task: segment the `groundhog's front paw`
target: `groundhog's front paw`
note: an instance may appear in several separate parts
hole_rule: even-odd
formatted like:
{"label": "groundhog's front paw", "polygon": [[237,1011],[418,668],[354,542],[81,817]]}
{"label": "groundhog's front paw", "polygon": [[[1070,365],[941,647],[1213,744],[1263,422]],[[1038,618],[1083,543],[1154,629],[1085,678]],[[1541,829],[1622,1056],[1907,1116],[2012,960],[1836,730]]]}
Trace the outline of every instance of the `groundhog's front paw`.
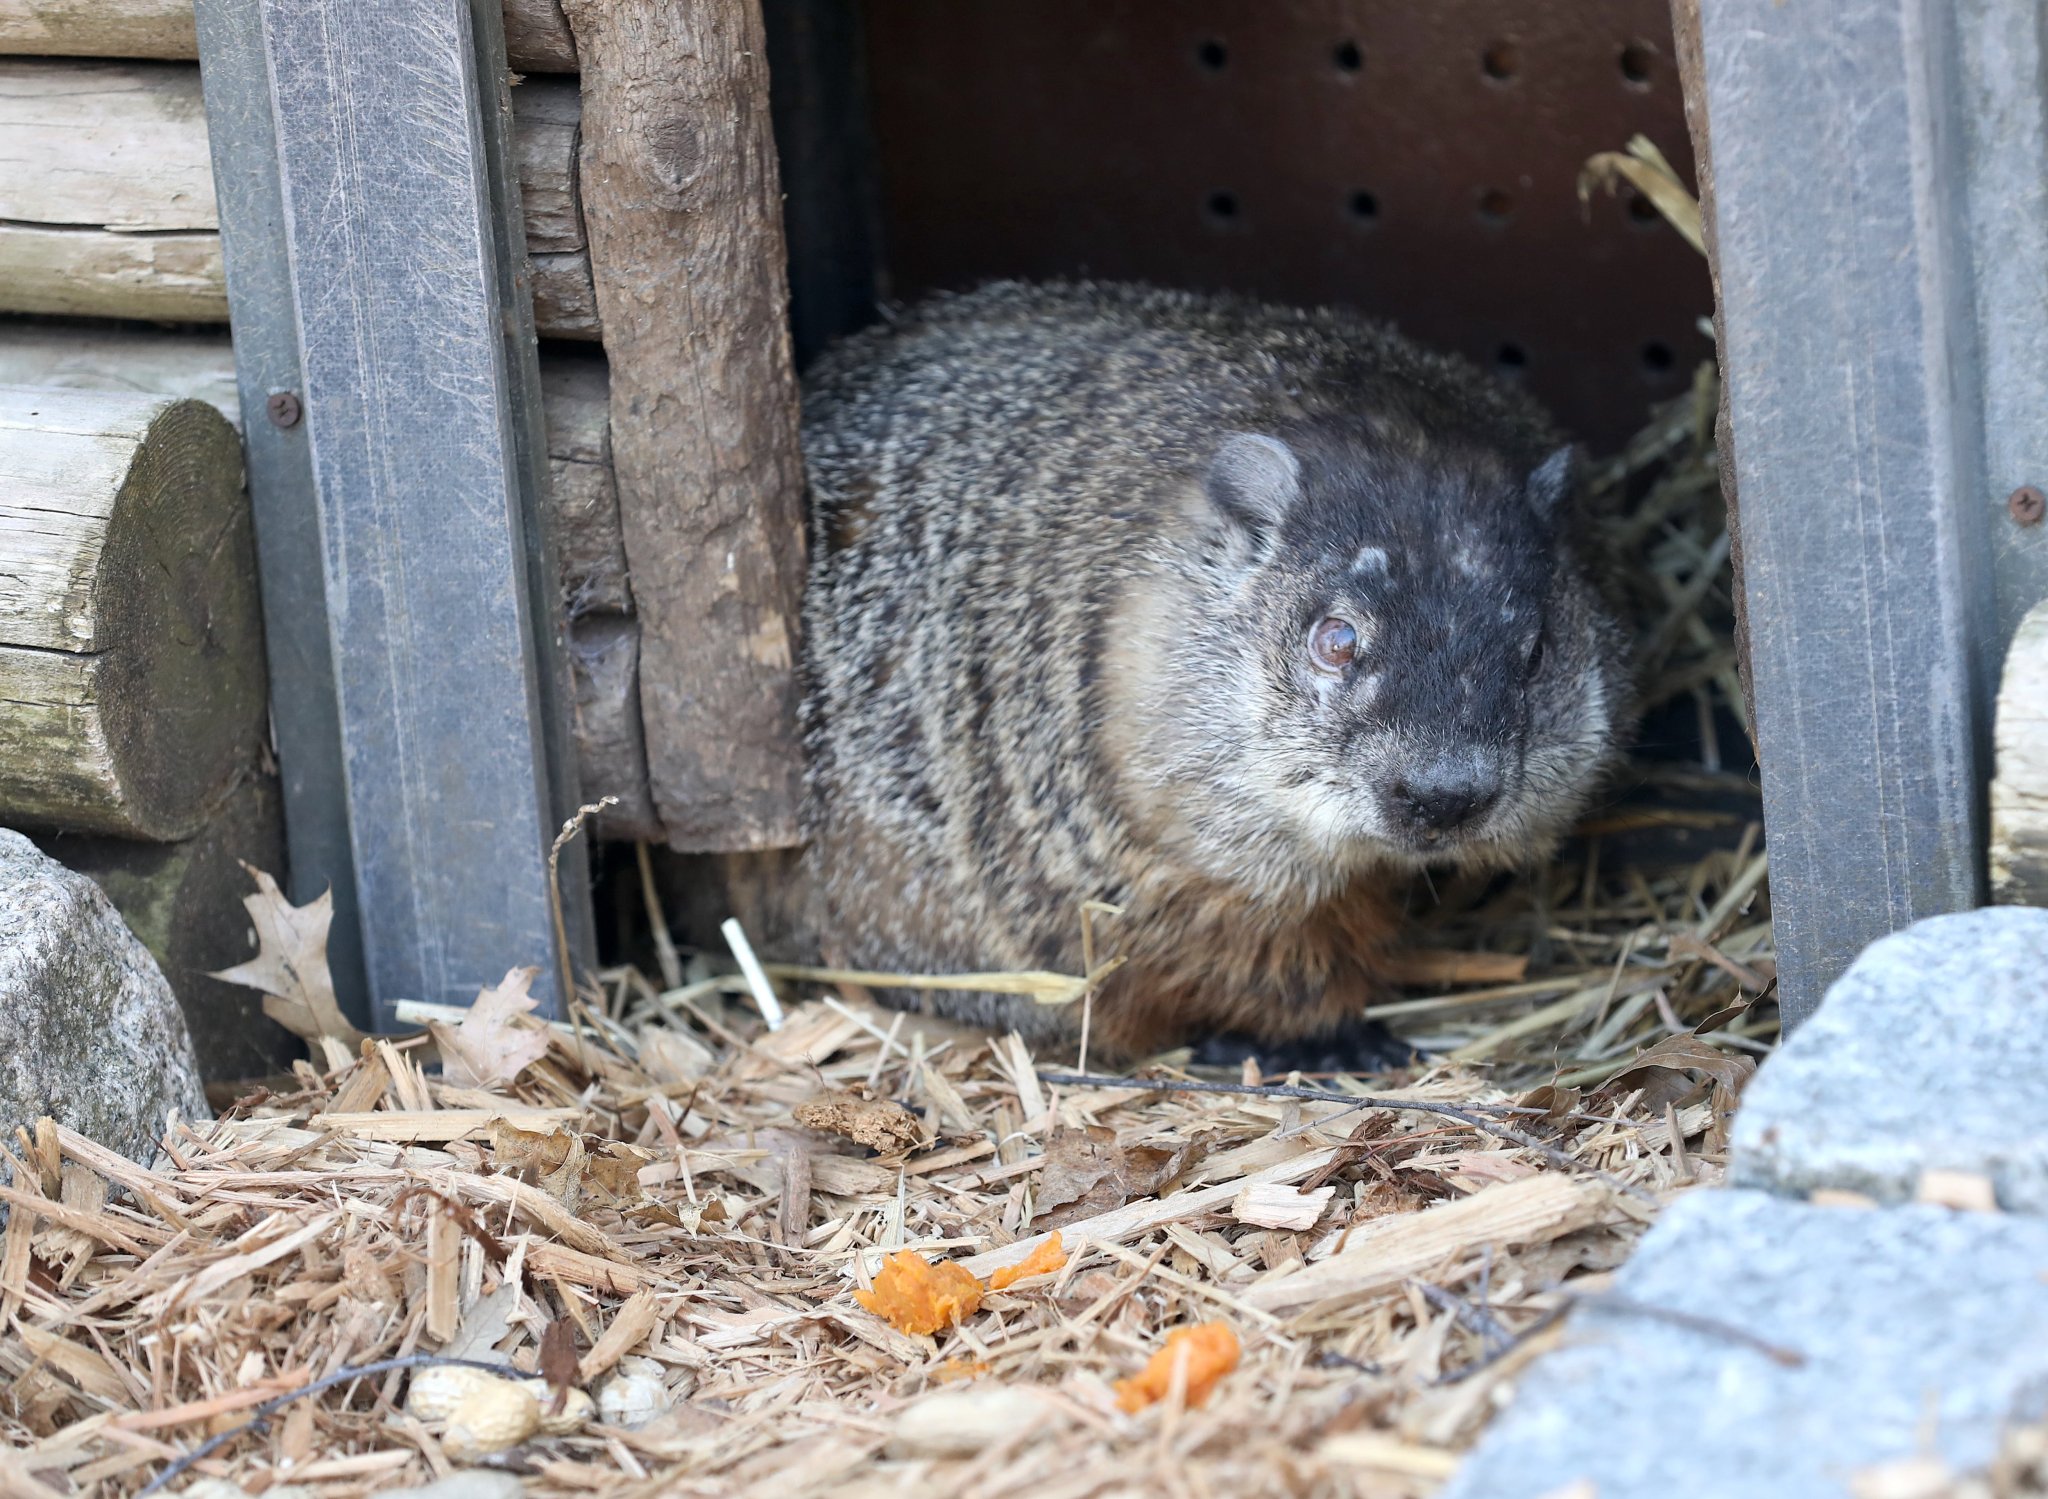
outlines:
{"label": "groundhog's front paw", "polygon": [[1239,1033],[1226,1033],[1210,1037],[1195,1048],[1191,1059],[1194,1065],[1239,1068],[1247,1057],[1256,1059],[1263,1074],[1271,1078],[1295,1071],[1306,1073],[1378,1073],[1410,1065],[1415,1051],[1377,1020],[1351,1020],[1323,1034],[1281,1042],[1264,1041]]}

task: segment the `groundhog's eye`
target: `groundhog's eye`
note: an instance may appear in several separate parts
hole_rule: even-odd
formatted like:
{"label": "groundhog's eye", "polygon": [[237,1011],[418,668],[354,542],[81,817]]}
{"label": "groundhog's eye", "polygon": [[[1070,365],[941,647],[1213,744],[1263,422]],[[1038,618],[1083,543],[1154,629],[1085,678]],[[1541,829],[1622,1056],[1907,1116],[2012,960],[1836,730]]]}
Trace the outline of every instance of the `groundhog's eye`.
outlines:
{"label": "groundhog's eye", "polygon": [[1317,667],[1327,672],[1341,672],[1349,667],[1357,652],[1357,630],[1349,621],[1333,616],[1322,619],[1312,630],[1309,638],[1310,652]]}
{"label": "groundhog's eye", "polygon": [[1544,637],[1540,632],[1529,649],[1526,668],[1527,674],[1532,676],[1540,670],[1544,658],[1545,646]]}

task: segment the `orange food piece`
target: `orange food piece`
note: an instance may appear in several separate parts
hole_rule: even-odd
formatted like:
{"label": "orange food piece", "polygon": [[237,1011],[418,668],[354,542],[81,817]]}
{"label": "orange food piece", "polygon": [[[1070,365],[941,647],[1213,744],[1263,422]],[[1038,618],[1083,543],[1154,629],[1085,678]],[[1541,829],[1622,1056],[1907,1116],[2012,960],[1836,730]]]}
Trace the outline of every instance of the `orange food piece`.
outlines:
{"label": "orange food piece", "polygon": [[1067,1258],[1062,1246],[1061,1235],[1056,1231],[1025,1258],[1013,1265],[998,1268],[990,1275],[988,1285],[991,1290],[1003,1290],[1019,1280],[1031,1276],[1056,1272],[1065,1266]]}
{"label": "orange food piece", "polygon": [[933,1266],[912,1250],[903,1250],[890,1257],[875,1278],[873,1292],[854,1290],[855,1300],[902,1332],[915,1335],[929,1335],[963,1320],[979,1308],[985,1289],[971,1273],[949,1260]]}
{"label": "orange food piece", "polygon": [[1181,1350],[1186,1348],[1186,1403],[1190,1408],[1203,1404],[1221,1379],[1237,1365],[1241,1347],[1232,1329],[1221,1321],[1176,1329],[1138,1375],[1115,1383],[1118,1407],[1127,1413],[1136,1413],[1166,1397]]}

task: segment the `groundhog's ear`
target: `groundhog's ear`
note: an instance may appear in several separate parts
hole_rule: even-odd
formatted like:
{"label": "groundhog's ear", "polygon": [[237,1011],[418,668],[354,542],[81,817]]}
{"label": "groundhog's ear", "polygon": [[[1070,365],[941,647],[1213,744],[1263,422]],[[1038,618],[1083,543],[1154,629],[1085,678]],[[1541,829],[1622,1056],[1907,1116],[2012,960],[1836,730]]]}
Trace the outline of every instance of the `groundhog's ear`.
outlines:
{"label": "groundhog's ear", "polygon": [[1258,533],[1277,525],[1301,496],[1301,471],[1298,459],[1284,442],[1266,435],[1235,433],[1226,437],[1213,458],[1207,477],[1207,493],[1221,512],[1247,530]]}
{"label": "groundhog's ear", "polygon": [[1577,454],[1573,445],[1566,445],[1553,452],[1530,474],[1524,489],[1532,507],[1541,518],[1548,520],[1560,510],[1572,490],[1577,466]]}

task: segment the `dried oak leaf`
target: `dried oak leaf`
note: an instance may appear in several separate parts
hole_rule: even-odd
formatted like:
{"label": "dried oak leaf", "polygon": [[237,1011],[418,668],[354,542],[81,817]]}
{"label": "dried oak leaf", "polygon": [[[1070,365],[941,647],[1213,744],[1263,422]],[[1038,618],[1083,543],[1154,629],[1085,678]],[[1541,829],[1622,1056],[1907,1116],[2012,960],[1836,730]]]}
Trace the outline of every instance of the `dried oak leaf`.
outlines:
{"label": "dried oak leaf", "polygon": [[526,1067],[545,1054],[550,1044],[549,1031],[526,1018],[538,1003],[529,992],[537,967],[513,968],[497,986],[483,989],[461,1021],[453,1026],[435,1021],[429,1027],[439,1047],[447,1080],[455,1085],[490,1090],[510,1085]]}
{"label": "dried oak leaf", "polygon": [[1716,1113],[1728,1113],[1757,1065],[1751,1057],[1719,1049],[1689,1032],[1664,1039],[1641,1053],[1625,1070],[1611,1078],[1601,1091],[1604,1096],[1618,1098],[1640,1089],[1644,1091],[1638,1107],[1657,1113],[1694,1093],[1699,1086],[1692,1074],[1701,1074],[1711,1082]]}
{"label": "dried oak leaf", "polygon": [[991,1272],[988,1283],[990,1290],[1004,1290],[1019,1280],[1032,1276],[1057,1272],[1065,1266],[1068,1258],[1064,1251],[1060,1233],[1055,1231],[1022,1260],[1012,1265],[1000,1267]]}
{"label": "dried oak leaf", "polygon": [[653,1157],[636,1147],[559,1128],[547,1133],[524,1130],[501,1119],[492,1121],[492,1145],[497,1170],[533,1182],[573,1211],[587,1192],[614,1207],[638,1203],[644,1195],[637,1173]]}
{"label": "dried oak leaf", "polygon": [[1201,1146],[1185,1141],[1171,1150],[1144,1146],[1118,1147],[1114,1131],[1098,1126],[1083,1130],[1063,1129],[1054,1132],[1048,1142],[1036,1200],[1039,1224],[1054,1228],[1114,1209],[1134,1199],[1151,1196],[1189,1169],[1202,1156]]}
{"label": "dried oak leaf", "polygon": [[793,1108],[794,1122],[806,1128],[841,1135],[885,1155],[907,1151],[923,1144],[923,1130],[916,1115],[899,1103],[861,1091],[827,1089]]}
{"label": "dried oak leaf", "polygon": [[1167,1397],[1177,1361],[1186,1358],[1185,1399],[1187,1407],[1203,1405],[1221,1379],[1237,1365],[1241,1344],[1231,1328],[1221,1321],[1175,1329],[1138,1375],[1115,1382],[1118,1407],[1131,1415]]}
{"label": "dried oak leaf", "polygon": [[853,1295],[864,1308],[888,1321],[896,1330],[913,1335],[929,1335],[957,1323],[978,1310],[985,1290],[970,1271],[951,1261],[930,1264],[914,1251],[903,1250],[890,1257],[874,1281],[873,1291],[854,1290]]}
{"label": "dried oak leaf", "polygon": [[355,1052],[365,1037],[347,1021],[336,1000],[326,952],[332,909],[331,890],[304,907],[292,907],[271,875],[244,863],[259,892],[243,899],[258,938],[258,955],[248,962],[209,975],[216,979],[261,990],[265,1015],[308,1041],[331,1035]]}
{"label": "dried oak leaf", "polygon": [[557,1317],[548,1323],[539,1342],[536,1367],[539,1374],[546,1382],[551,1393],[548,1414],[558,1413],[563,1409],[569,1390],[579,1384],[579,1361],[576,1349],[575,1324],[567,1317]]}

